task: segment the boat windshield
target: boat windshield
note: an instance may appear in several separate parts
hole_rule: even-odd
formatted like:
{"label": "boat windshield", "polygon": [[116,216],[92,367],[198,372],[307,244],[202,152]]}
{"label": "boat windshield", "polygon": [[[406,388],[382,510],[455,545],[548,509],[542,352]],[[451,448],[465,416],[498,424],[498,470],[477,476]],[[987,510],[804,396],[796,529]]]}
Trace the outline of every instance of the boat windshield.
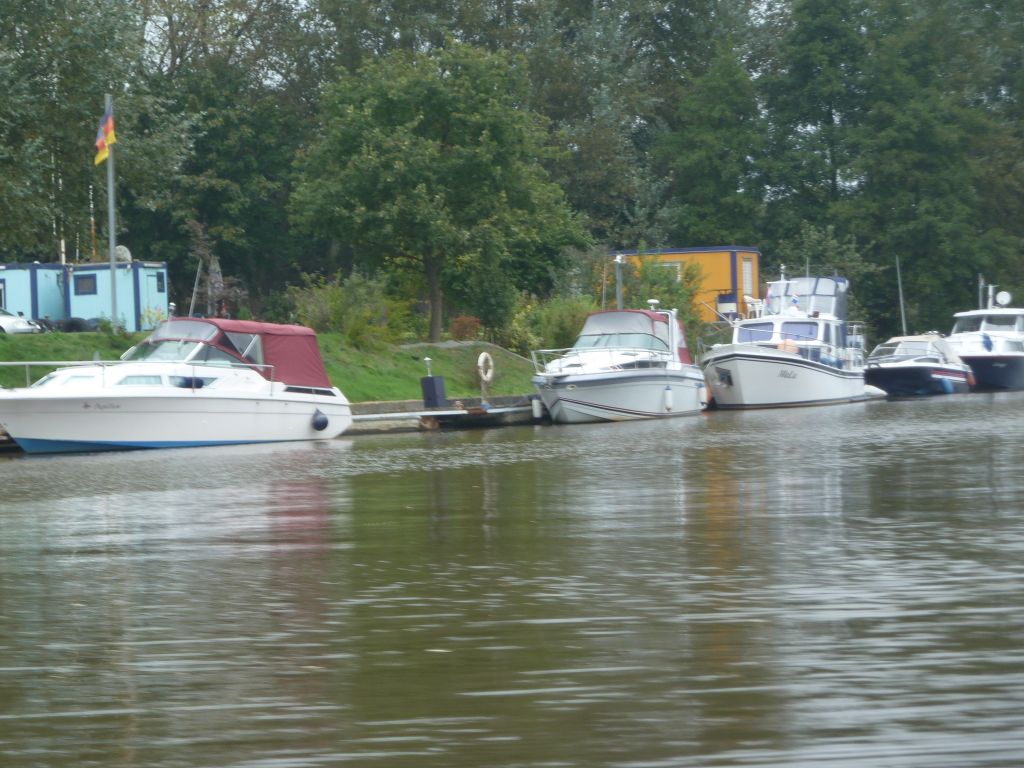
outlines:
{"label": "boat windshield", "polygon": [[126,361],[171,362],[182,362],[222,364],[244,366],[244,363],[226,352],[208,344],[194,341],[168,340],[160,341],[148,340],[126,352],[122,359]]}
{"label": "boat windshield", "polygon": [[209,323],[183,319],[165,321],[154,330],[149,339],[155,341],[171,339],[177,340],[212,341],[218,333],[217,327]]}
{"label": "boat windshield", "polygon": [[205,345],[195,341],[173,340],[156,341],[148,340],[127,351],[121,358],[125,361],[183,361],[189,359],[196,351],[200,347]]}
{"label": "boat windshield", "polygon": [[624,348],[650,350],[660,352],[668,352],[669,348],[665,341],[650,334],[634,333],[603,333],[591,335],[583,335],[578,338],[573,346],[574,350],[604,348],[613,348],[617,349]]}
{"label": "boat windshield", "polygon": [[989,331],[1013,331],[1018,329],[1018,316],[1011,314],[995,314],[991,315],[975,315],[957,318],[952,333],[976,332],[984,330]]}
{"label": "boat windshield", "polygon": [[926,356],[940,357],[938,351],[933,344],[926,341],[905,341],[887,342],[877,345],[874,350],[870,353],[869,358],[873,359],[886,358],[914,358]]}

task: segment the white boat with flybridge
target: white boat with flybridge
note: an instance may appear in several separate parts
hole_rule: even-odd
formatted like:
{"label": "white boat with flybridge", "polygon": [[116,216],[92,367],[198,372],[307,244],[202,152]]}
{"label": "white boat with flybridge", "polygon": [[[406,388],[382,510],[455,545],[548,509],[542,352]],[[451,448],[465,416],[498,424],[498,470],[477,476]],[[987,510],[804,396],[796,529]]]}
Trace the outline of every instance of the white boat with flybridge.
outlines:
{"label": "white boat with flybridge", "polygon": [[987,287],[987,300],[984,305],[979,301],[980,308],[956,313],[953,329],[946,341],[972,369],[975,381],[973,389],[979,391],[1017,390],[1024,389],[1024,308],[1008,307],[1013,297],[1006,291],[995,292],[996,285],[985,286],[980,280],[979,294]]}
{"label": "white boat with flybridge", "polygon": [[748,316],[732,321],[732,343],[714,345],[703,355],[702,364],[710,396],[709,408],[732,409],[804,406],[855,401],[883,395],[880,391],[864,386],[864,334],[859,324],[848,323],[846,318],[849,283],[844,277],[807,276],[787,278],[783,270],[780,280],[769,283],[764,300],[746,297]]}
{"label": "white boat with flybridge", "polygon": [[0,425],[26,453],[45,453],[179,447],[328,439],[341,435],[353,422],[348,400],[328,379],[314,331],[308,327],[228,319],[191,317],[168,319],[117,361],[74,363],[23,363],[57,368],[29,387],[0,390]]}
{"label": "white boat with flybridge", "polygon": [[692,361],[683,328],[674,309],[660,310],[658,300],[649,300],[649,309],[619,309],[594,312],[587,317],[576,341],[571,348],[536,350],[532,352],[535,371],[532,381],[552,421],[560,424],[659,418],[697,414],[704,408],[706,397],[702,369]]}

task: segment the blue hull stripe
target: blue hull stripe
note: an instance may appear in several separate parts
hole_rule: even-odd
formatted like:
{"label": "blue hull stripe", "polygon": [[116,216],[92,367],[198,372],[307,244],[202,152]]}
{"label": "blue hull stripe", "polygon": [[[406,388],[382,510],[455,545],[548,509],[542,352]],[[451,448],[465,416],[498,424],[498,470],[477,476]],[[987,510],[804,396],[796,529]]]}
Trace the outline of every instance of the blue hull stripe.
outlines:
{"label": "blue hull stripe", "polygon": [[20,438],[14,440],[25,453],[59,453],[113,451],[141,449],[156,449],[248,444],[264,442],[282,442],[280,441],[226,441],[222,440],[202,441],[179,441],[98,442],[90,441],[72,441]]}

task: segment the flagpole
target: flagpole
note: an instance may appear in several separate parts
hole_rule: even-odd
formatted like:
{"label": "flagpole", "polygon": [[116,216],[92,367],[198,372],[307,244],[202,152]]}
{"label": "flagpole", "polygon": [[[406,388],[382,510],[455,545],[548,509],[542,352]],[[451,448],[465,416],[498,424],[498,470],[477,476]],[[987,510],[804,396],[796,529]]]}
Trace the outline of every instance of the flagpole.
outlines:
{"label": "flagpole", "polygon": [[[108,145],[107,170],[108,204],[108,224],[109,256],[111,287],[111,327],[116,330],[118,326],[116,272],[116,231],[114,175],[114,152],[113,145]],[[112,113],[112,94],[105,94],[105,113]]]}

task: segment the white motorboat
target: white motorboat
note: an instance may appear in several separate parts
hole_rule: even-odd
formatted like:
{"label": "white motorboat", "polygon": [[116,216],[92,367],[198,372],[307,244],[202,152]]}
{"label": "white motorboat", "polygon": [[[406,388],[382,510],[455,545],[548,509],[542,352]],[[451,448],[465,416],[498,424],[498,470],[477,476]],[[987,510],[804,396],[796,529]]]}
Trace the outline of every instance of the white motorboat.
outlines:
{"label": "white motorboat", "polygon": [[864,374],[865,382],[882,390],[891,397],[907,397],[968,392],[974,380],[971,368],[963,362],[942,336],[935,333],[894,337],[876,346],[867,359]]}
{"label": "white motorboat", "polygon": [[27,388],[0,390],[0,424],[25,452],[66,452],[218,445],[336,438],[352,424],[349,402],[328,380],[314,332],[307,327],[222,319],[175,318],[160,324],[145,341],[125,353],[119,361],[64,364]]}
{"label": "white motorboat", "polygon": [[859,400],[873,395],[877,391],[865,389],[863,335],[858,325],[846,323],[848,281],[841,277],[802,277],[787,279],[784,275],[780,280],[770,283],[763,301],[748,298],[749,316],[733,322],[732,343],[713,345],[703,357],[702,364],[710,395],[709,407],[732,409],[814,405]]}
{"label": "white motorboat", "polygon": [[1004,290],[993,295],[995,286],[988,286],[987,307],[956,313],[952,333],[947,337],[947,341],[963,361],[971,367],[975,380],[974,389],[984,391],[1024,389],[1024,308],[1012,308],[1007,306],[1011,300],[1010,294]]}
{"label": "white motorboat", "polygon": [[692,360],[675,310],[657,310],[658,301],[651,301],[649,310],[607,310],[590,314],[572,348],[536,350],[532,354],[536,372],[532,381],[552,420],[559,423],[575,423],[656,418],[695,414],[702,410],[706,399],[702,371]]}

